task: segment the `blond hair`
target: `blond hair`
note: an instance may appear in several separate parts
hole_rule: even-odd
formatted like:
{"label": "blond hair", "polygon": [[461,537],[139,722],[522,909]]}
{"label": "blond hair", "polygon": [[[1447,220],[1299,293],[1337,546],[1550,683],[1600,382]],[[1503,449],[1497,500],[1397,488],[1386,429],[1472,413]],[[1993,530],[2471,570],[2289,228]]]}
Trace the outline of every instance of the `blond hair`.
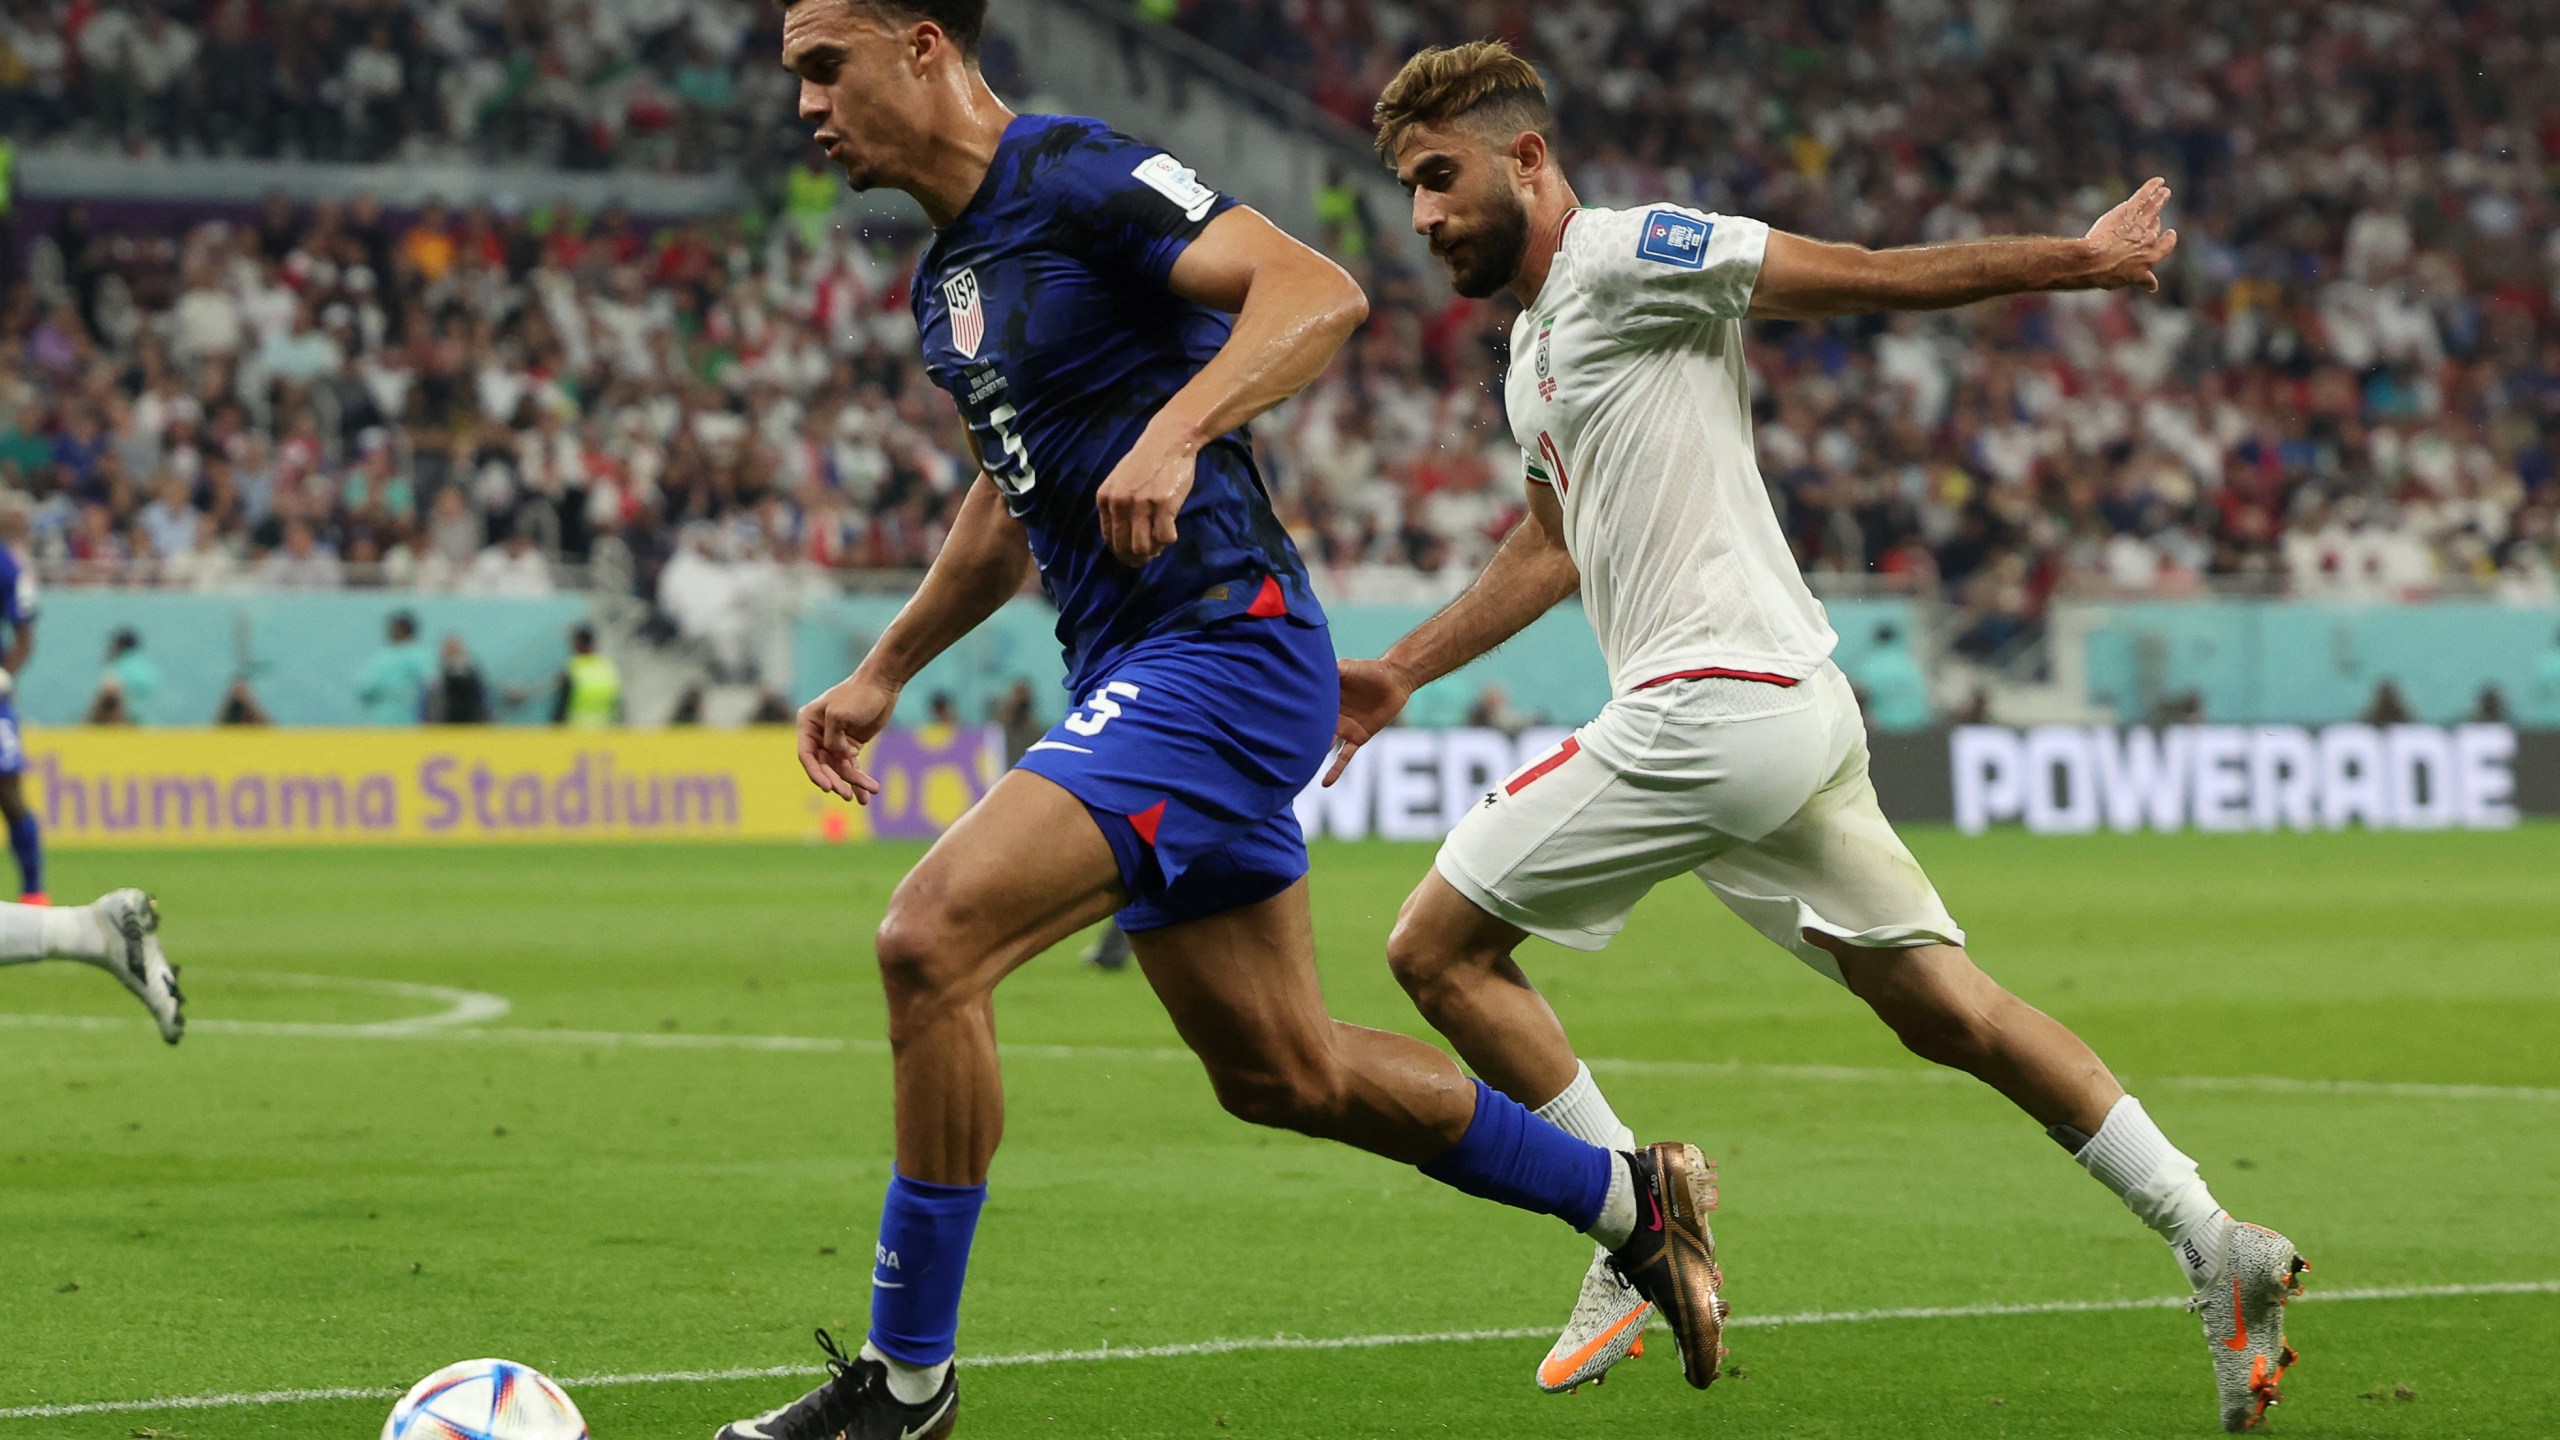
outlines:
{"label": "blond hair", "polygon": [[1534,67],[1500,40],[1483,40],[1450,47],[1431,47],[1412,56],[1379,96],[1374,112],[1377,151],[1392,163],[1398,145],[1412,126],[1462,124],[1502,144],[1524,131],[1548,132],[1554,121],[1544,82]]}

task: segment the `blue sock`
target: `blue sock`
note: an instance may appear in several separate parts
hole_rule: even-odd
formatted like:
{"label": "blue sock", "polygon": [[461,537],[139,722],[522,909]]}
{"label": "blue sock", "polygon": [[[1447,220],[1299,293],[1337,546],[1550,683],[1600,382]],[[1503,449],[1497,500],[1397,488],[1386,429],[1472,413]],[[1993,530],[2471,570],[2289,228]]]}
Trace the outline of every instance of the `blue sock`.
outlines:
{"label": "blue sock", "polygon": [[9,824],[9,842],[22,878],[22,894],[38,894],[44,891],[43,854],[38,822],[30,811]]}
{"label": "blue sock", "polygon": [[955,1351],[958,1311],[971,1243],[986,1193],[985,1186],[948,1186],[914,1180],[894,1172],[881,1220],[876,1251],[870,1341],[881,1353],[908,1364],[930,1366],[951,1359]]}
{"label": "blue sock", "polygon": [[1614,1160],[1609,1150],[1573,1137],[1478,1080],[1476,1109],[1466,1133],[1447,1153],[1419,1167],[1423,1174],[1472,1195],[1555,1216],[1582,1232],[1595,1223],[1607,1198]]}

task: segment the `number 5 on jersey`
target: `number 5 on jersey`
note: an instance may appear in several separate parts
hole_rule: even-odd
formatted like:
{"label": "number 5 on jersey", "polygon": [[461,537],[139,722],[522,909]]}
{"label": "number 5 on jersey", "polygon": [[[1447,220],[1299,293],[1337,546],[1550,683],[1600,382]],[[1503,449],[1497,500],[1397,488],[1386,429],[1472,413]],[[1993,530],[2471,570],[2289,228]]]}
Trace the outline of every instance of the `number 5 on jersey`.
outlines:
{"label": "number 5 on jersey", "polygon": [[1017,497],[1028,494],[1037,483],[1037,476],[1023,441],[1009,426],[1018,414],[1013,404],[1003,404],[988,412],[987,421],[997,440],[997,452],[980,457],[989,477],[1004,494]]}

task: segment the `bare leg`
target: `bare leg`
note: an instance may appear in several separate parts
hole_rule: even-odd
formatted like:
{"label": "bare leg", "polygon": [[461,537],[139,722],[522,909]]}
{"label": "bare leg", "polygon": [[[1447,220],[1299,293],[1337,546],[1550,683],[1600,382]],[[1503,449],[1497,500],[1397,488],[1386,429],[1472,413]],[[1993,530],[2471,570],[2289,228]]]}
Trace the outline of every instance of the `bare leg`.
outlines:
{"label": "bare leg", "polygon": [[2005,990],[1977,967],[1962,948],[1940,944],[1890,950],[1856,946],[1808,930],[1805,937],[1837,957],[1846,986],[1874,1010],[1914,1054],[1983,1079],[2045,1127],[2068,1126],[2093,1136],[2125,1091],[2094,1052],[2069,1029]]}
{"label": "bare leg", "polygon": [[1335,1021],[1326,1013],[1314,965],[1306,883],[1252,906],[1131,937],[1141,966],[1188,1045],[1202,1058],[1221,1103],[1239,1118],[1352,1145],[1403,1163],[1421,1164],[1449,1150],[1466,1132],[1476,1107],[1475,1090],[1448,1055],[1419,1039]]}
{"label": "bare leg", "polygon": [[1391,969],[1433,1028],[1449,1040],[1470,1067],[1490,1085],[1534,1109],[1556,1098],[1577,1077],[1577,1057],[1558,1017],[1511,957],[1526,932],[1486,913],[1434,870],[1428,872],[1404,905],[1387,947]]}
{"label": "bare leg", "polygon": [[1080,801],[1042,776],[1012,771],[947,833],[897,888],[877,935],[877,954],[887,998],[894,1063],[897,1167],[908,1178],[946,1185],[981,1185],[1003,1130],[1004,1108],[991,994],[1003,977],[1051,945],[1114,911],[1122,899],[1117,869],[1107,843]]}

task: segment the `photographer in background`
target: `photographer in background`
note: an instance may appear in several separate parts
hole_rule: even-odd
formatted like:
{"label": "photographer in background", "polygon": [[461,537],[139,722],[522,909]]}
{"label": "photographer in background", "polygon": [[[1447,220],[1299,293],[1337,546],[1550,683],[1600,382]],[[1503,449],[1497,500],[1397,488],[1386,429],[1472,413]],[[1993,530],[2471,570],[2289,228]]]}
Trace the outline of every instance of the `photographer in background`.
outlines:
{"label": "photographer in background", "polygon": [[440,670],[427,691],[426,719],[429,724],[488,724],[492,718],[487,680],[459,634],[447,634],[440,643]]}

